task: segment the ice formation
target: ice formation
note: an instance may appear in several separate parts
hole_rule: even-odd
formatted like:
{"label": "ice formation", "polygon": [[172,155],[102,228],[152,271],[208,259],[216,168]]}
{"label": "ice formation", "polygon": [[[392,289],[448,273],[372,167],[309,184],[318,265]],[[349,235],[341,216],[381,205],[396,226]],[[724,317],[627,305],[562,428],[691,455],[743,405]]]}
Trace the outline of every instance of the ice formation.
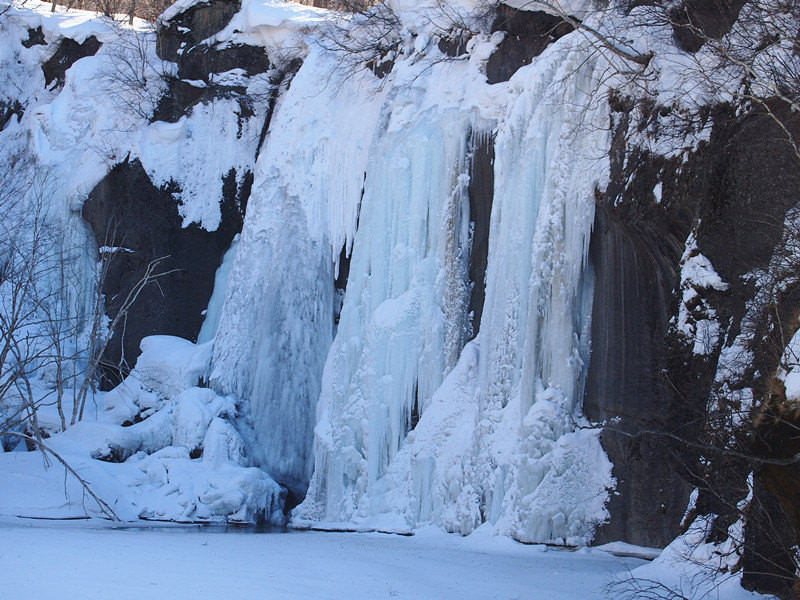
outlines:
{"label": "ice formation", "polygon": [[[384,82],[368,71],[340,73],[336,54],[315,46],[281,101],[259,162],[242,238],[231,274],[215,346],[211,381],[215,388],[247,400],[264,467],[284,483],[303,488],[313,470],[307,498],[294,514],[295,521],[347,522],[406,531],[428,521],[465,534],[487,521],[498,531],[526,541],[588,542],[595,524],[603,520],[611,467],[593,431],[581,431],[580,401],[589,348],[592,278],[586,257],[593,216],[595,186],[604,178],[605,112],[590,96],[597,86],[593,66],[577,36],[555,45],[506,84],[488,86],[480,67],[498,39],[474,39],[469,60],[447,60],[423,32],[411,38]],[[495,137],[495,184],[484,312],[478,337],[470,343],[469,270],[471,235],[468,192],[471,156],[482,135]],[[342,247],[351,259],[339,324],[334,324],[334,280]],[[308,454],[315,406],[314,455]]]}

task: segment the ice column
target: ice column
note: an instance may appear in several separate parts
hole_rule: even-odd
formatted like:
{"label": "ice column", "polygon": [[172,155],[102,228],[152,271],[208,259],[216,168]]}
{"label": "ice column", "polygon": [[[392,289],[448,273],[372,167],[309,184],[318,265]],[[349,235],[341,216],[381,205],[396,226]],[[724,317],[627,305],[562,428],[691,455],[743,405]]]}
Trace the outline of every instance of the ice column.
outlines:
{"label": "ice column", "polygon": [[[567,51],[545,53],[526,73],[523,92],[513,101],[496,139],[496,183],[491,228],[486,300],[480,338],[478,449],[473,460],[476,487],[482,486],[487,518],[502,532],[524,541],[565,541],[579,543],[589,541],[594,524],[603,518],[611,467],[593,432],[573,432],[581,420],[580,403],[588,359],[593,280],[587,254],[594,214],[595,189],[606,177],[608,143],[604,103],[595,96],[598,85],[587,50],[579,45]],[[510,451],[505,440],[512,434],[516,441]]]}
{"label": "ice column", "polygon": [[323,368],[333,336],[334,284],[336,264],[342,248],[351,246],[356,226],[370,144],[377,124],[382,95],[372,80],[335,71],[333,58],[313,49],[277,106],[264,149],[257,162],[254,184],[241,237],[232,268],[215,342],[210,384],[219,392],[233,395],[243,401],[255,438],[249,449],[257,462],[276,480],[303,494],[311,474],[313,430]]}
{"label": "ice column", "polygon": [[387,130],[372,150],[358,232],[355,239],[348,286],[337,334],[325,368],[320,403],[320,424],[317,430],[316,473],[303,513],[332,521],[354,519],[376,511],[382,477],[417,418],[456,361],[464,341],[469,288],[467,279],[469,246],[467,142],[470,130],[469,113],[409,110],[408,99],[395,98]]}

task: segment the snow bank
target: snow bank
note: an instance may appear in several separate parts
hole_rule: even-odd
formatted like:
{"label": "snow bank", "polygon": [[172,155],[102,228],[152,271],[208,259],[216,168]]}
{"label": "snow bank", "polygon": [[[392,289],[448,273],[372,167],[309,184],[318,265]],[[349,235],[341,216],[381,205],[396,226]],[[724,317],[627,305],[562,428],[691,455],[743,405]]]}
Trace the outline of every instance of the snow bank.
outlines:
{"label": "snow bank", "polygon": [[24,7],[12,2],[10,10],[4,16],[33,29],[41,26],[46,39],[50,40],[64,37],[82,43],[91,36],[96,36],[100,42],[112,42],[119,39],[120,30],[144,32],[150,30],[151,26],[148,22],[141,19],[135,18],[132,24],[128,23],[128,19],[116,21],[109,18],[100,16],[96,12],[65,7],[57,4],[54,11],[52,3],[38,0],[26,0]]}
{"label": "snow bank", "polygon": [[731,526],[728,539],[724,542],[717,544],[706,541],[716,515],[700,516],[689,528],[687,532],[677,538],[651,563],[636,568],[627,576],[622,578],[612,590],[630,593],[637,589],[643,596],[648,590],[661,594],[668,593],[679,597],[702,598],[711,596],[733,600],[755,600],[765,596],[744,590],[741,586],[741,571],[735,567],[741,558],[736,548],[743,538],[743,523],[739,521]]}
{"label": "snow bank", "polygon": [[[248,464],[243,441],[232,424],[237,410],[231,399],[219,396],[213,390],[196,387],[205,373],[210,355],[210,345],[197,346],[179,338],[159,336],[143,339],[142,354],[136,368],[121,385],[101,397],[97,421],[85,420],[48,439],[46,444],[64,458],[91,486],[93,490],[124,520],[146,519],[198,522],[217,521],[252,523],[263,520],[282,525],[285,491],[263,471]],[[10,452],[0,455],[0,479],[11,482],[9,493],[0,498],[0,514],[33,517],[64,518],[101,514],[74,480],[59,465],[45,466],[39,453]]]}
{"label": "snow bank", "polygon": [[[233,42],[265,46],[270,50],[278,62],[288,62],[288,59],[304,55],[307,43],[306,37],[319,26],[336,18],[331,11],[286,0],[243,0],[241,8],[222,31],[210,38],[208,42]],[[173,5],[161,18],[165,21],[168,15],[178,14],[172,10],[178,5]],[[188,4],[196,4],[192,0]]]}
{"label": "snow bank", "polygon": [[541,1],[531,0],[503,0],[502,3],[517,9],[531,11],[540,11],[552,14],[558,16],[568,15],[580,19],[584,19],[586,15],[592,12],[593,6],[592,0],[545,0]]}

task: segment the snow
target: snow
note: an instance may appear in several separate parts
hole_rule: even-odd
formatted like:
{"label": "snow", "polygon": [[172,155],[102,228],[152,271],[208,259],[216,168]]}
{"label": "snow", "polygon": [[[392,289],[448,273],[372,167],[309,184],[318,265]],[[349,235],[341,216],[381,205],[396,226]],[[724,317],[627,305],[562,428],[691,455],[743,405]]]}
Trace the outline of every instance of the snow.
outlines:
{"label": "snow", "polygon": [[583,20],[593,7],[591,0],[545,0],[541,1],[531,0],[503,0],[503,3],[514,8],[530,11],[540,11],[556,15],[557,16],[567,15]]}
{"label": "snow", "polygon": [[331,18],[330,12],[326,10],[293,2],[281,0],[245,0],[239,15],[243,18],[246,25],[245,29],[255,29],[263,27],[277,28],[291,26],[306,26]]}
{"label": "snow", "polygon": [[715,271],[709,259],[699,252],[695,236],[691,234],[687,240],[684,253],[681,259],[681,282],[682,300],[676,322],[678,330],[691,341],[694,354],[706,356],[710,354],[719,346],[721,327],[716,317],[716,312],[701,295],[707,290],[726,291],[729,287]]}
{"label": "snow", "polygon": [[103,43],[118,40],[120,28],[129,31],[146,31],[151,29],[151,24],[136,17],[132,25],[127,23],[127,15],[124,22],[117,22],[105,17],[100,16],[92,11],[67,8],[62,5],[57,5],[53,11],[52,3],[38,0],[26,0],[24,8],[11,2],[11,9],[5,16],[20,22],[26,27],[34,29],[41,26],[47,40],[59,37],[65,37],[73,40],[80,44],[84,42],[89,36],[95,36]]}
{"label": "snow", "polygon": [[645,547],[617,541],[618,542],[611,542],[594,547],[594,550],[607,552],[616,556],[625,557],[632,557],[641,558],[647,560],[653,560],[661,556],[662,550],[658,548]]}
{"label": "snow", "polygon": [[[129,521],[140,519],[198,522],[230,522],[253,523],[262,520],[279,524],[286,522],[282,511],[286,493],[265,472],[249,464],[242,438],[233,426],[238,411],[233,401],[207,388],[196,387],[205,374],[210,356],[210,344],[195,345],[187,341],[167,336],[153,336],[142,340],[142,353],[135,369],[119,387],[94,399],[99,403],[97,421],[88,418],[47,439],[47,446],[64,458],[121,519]],[[78,481],[57,464],[48,466],[39,452],[11,452],[0,454],[0,481],[4,481],[4,493],[0,499],[0,515],[61,519],[100,514],[99,506],[85,494]]]}
{"label": "snow", "polygon": [[140,345],[142,352],[137,361],[135,378],[143,382],[164,397],[173,397],[200,381],[206,374],[211,356],[212,345],[208,344],[195,345],[185,339],[169,336],[151,336],[143,339]]}
{"label": "snow", "polygon": [[[233,42],[260,45],[270,49],[273,59],[280,63],[287,63],[290,58],[303,55],[306,44],[306,38],[310,31],[325,23],[333,20],[336,16],[331,11],[285,0],[243,0],[241,9],[223,30],[209,39],[210,42]],[[174,14],[175,4],[162,15],[162,20]],[[196,0],[178,2],[178,4],[197,4]]]}
{"label": "snow", "polygon": [[662,199],[663,191],[663,187],[661,182],[658,182],[655,186],[653,190],[653,192],[656,203],[661,203]]}
{"label": "snow", "polygon": [[643,563],[639,560],[615,558],[604,552],[574,553],[512,543],[502,544],[487,538],[477,547],[471,538],[456,538],[431,531],[412,537],[363,534],[304,532],[256,534],[219,533],[202,529],[157,528],[150,530],[108,528],[94,523],[46,524],[4,520],[0,522],[2,572],[14,575],[5,579],[5,594],[9,597],[35,596],[87,600],[115,597],[120,600],[139,599],[144,593],[159,598],[185,599],[235,597],[244,599],[323,598],[331,600],[354,600],[393,597],[414,599],[473,600],[547,598],[551,600],[598,600],[604,597],[603,586],[611,574],[620,574]]}
{"label": "snow", "polygon": [[786,399],[791,402],[800,402],[800,330],[793,335],[785,350],[782,362],[783,368],[779,372],[779,377],[783,377],[786,391]]}
{"label": "snow", "polygon": [[715,515],[698,517],[685,533],[674,540],[653,562],[634,569],[631,575],[639,580],[637,584],[643,591],[653,584],[665,586],[678,596],[693,598],[715,597],[733,600],[754,600],[765,596],[745,590],[741,587],[741,570],[735,568],[741,557],[735,548],[743,539],[743,524],[740,520],[730,527],[728,540],[719,544],[706,542]]}

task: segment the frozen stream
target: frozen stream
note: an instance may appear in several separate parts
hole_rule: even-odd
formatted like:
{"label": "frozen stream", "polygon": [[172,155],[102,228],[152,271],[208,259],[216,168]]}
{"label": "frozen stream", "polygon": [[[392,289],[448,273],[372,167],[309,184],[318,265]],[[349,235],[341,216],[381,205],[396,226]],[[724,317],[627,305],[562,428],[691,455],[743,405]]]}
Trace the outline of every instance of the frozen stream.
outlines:
{"label": "frozen stream", "polygon": [[519,544],[507,539],[476,534],[466,539],[427,529],[412,537],[377,534],[294,532],[288,534],[244,535],[228,534],[193,528],[113,529],[88,522],[40,522],[4,519],[0,524],[0,574],[5,598],[115,599],[167,598],[171,599],[276,598],[370,600],[385,598],[446,600],[536,599],[559,600],[604,598],[603,587],[612,575],[643,564],[643,560],[615,557],[599,550],[561,551]]}

